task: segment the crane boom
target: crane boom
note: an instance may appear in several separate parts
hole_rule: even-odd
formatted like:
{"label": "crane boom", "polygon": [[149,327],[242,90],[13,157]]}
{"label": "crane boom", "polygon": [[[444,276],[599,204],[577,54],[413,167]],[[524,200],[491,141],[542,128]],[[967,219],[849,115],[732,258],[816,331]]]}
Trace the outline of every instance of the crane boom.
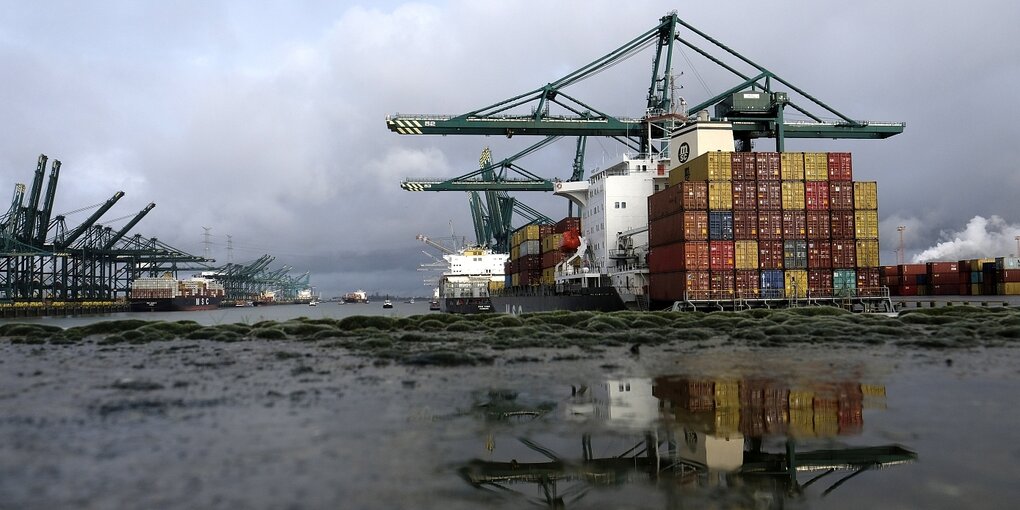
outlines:
{"label": "crane boom", "polygon": [[118,191],[109,199],[94,213],[80,225],[71,232],[62,240],[54,243],[54,246],[58,249],[65,249],[73,243],[83,234],[124,195],[124,191]]}
{"label": "crane boom", "polygon": [[46,155],[40,154],[29,198],[25,213],[23,231],[21,237],[28,242],[34,238],[34,233],[36,217],[42,188],[42,183],[44,176],[45,167],[48,159]]}
{"label": "crane boom", "polygon": [[125,235],[150,211],[155,207],[155,203],[150,203],[141,211],[108,241],[102,247],[103,250],[108,250],[112,248],[116,242],[120,240]]}
{"label": "crane boom", "polygon": [[35,241],[37,246],[42,246],[46,240],[50,225],[50,219],[52,214],[56,190],[61,164],[60,160],[54,160],[51,164],[51,170],[43,203],[38,220],[38,227]]}

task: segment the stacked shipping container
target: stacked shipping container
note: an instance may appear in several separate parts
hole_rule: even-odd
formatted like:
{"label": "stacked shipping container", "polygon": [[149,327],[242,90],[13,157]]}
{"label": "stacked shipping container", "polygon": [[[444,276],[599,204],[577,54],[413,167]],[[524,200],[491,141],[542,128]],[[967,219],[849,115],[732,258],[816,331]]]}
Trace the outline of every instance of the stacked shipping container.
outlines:
{"label": "stacked shipping container", "polygon": [[1020,257],[1000,257],[993,259],[972,259],[953,262],[936,262],[883,266],[880,274],[881,284],[889,287],[891,296],[937,296],[958,295],[962,296],[995,295],[1020,295]]}
{"label": "stacked shipping container", "polygon": [[695,299],[770,298],[845,295],[879,287],[877,183],[852,181],[852,156],[848,153],[737,153],[715,152],[704,154],[670,171],[670,187],[649,197],[650,299],[657,301]]}
{"label": "stacked shipping container", "polygon": [[571,255],[571,250],[564,248],[564,240],[572,236],[576,240],[580,231],[580,217],[567,217],[552,225],[528,225],[515,230],[511,236],[511,257],[505,266],[506,286],[510,287],[544,285],[551,285],[555,283],[555,266]]}

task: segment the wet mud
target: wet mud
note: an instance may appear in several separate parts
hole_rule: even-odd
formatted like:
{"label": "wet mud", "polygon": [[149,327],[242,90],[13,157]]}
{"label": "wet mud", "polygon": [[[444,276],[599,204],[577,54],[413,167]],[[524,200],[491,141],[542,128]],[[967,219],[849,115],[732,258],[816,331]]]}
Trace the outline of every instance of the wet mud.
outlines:
{"label": "wet mud", "polygon": [[1007,404],[1019,381],[1020,310],[950,307],[913,311],[894,317],[857,315],[826,309],[716,313],[568,313],[480,316],[355,317],[205,326],[190,322],[112,321],[65,329],[38,324],[3,324],[0,331],[0,508],[738,508],[900,506],[958,508],[982,499],[993,507],[1020,497],[1006,473],[1020,458],[1012,427],[1020,412]]}

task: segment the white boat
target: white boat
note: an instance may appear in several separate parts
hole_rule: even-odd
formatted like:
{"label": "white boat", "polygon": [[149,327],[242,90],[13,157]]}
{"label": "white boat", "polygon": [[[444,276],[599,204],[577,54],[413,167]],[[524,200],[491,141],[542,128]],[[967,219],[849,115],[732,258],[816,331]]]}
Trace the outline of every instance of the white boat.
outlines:
{"label": "white boat", "polygon": [[312,301],[309,301],[308,305],[311,306],[317,306],[318,302],[318,301],[313,299]]}
{"label": "white boat", "polygon": [[393,306],[392,302],[388,299],[386,299],[383,303],[382,307],[385,308],[393,308]]}

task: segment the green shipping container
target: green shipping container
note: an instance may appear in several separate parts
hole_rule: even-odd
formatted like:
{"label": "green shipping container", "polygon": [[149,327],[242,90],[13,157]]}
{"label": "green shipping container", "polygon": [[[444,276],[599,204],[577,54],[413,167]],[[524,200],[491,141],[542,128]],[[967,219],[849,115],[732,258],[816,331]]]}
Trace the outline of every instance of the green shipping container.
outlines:
{"label": "green shipping container", "polygon": [[842,297],[846,296],[847,297],[854,295],[856,287],[856,270],[843,270],[837,270],[833,271],[833,291],[835,296]]}

